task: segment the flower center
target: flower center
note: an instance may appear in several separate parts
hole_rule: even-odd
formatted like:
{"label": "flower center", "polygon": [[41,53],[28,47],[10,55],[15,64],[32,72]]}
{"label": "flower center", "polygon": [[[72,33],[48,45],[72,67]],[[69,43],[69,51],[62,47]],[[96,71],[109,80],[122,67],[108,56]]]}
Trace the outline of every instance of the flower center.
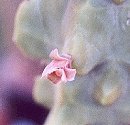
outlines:
{"label": "flower center", "polygon": [[61,75],[61,71],[57,70],[56,72],[55,70],[55,74],[60,77]]}

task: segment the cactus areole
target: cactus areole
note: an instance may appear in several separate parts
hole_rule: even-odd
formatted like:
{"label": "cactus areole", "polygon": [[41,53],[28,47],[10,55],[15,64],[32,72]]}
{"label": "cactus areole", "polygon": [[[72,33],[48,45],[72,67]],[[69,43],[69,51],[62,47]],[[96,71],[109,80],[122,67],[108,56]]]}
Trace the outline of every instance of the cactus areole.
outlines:
{"label": "cactus areole", "polygon": [[[42,74],[36,77],[34,85],[33,93],[34,101],[51,109],[44,125],[93,125],[97,124],[104,125],[126,125],[130,124],[130,0],[28,0],[24,0],[20,5],[16,14],[13,39],[24,54],[32,58],[41,60],[47,59],[48,63]],[[49,53],[50,54],[51,62],[49,59]]]}

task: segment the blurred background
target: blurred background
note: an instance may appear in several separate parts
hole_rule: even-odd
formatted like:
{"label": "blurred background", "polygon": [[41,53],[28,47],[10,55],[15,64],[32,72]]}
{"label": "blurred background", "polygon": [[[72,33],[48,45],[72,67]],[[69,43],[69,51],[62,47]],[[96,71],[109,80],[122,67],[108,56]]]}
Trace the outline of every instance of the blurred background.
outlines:
{"label": "blurred background", "polygon": [[36,75],[38,75],[42,73],[44,67],[40,65],[40,61],[38,60],[32,60],[28,58],[23,56],[19,50],[15,45],[12,40],[13,29],[15,13],[16,13],[18,6],[22,0],[0,0],[0,125],[41,125],[44,121],[49,111],[49,110],[36,104],[33,100],[32,97],[32,88],[34,83],[34,79]]}

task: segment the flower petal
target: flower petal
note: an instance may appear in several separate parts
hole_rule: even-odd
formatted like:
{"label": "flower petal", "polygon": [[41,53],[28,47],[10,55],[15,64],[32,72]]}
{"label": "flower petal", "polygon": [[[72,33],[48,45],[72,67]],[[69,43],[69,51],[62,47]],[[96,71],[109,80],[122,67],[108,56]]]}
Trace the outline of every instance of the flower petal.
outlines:
{"label": "flower petal", "polygon": [[70,60],[71,60],[71,55],[66,54],[62,54],[62,56]]}
{"label": "flower petal", "polygon": [[68,63],[69,62],[63,61],[57,61],[53,60],[51,63],[46,66],[42,74],[42,77],[46,76],[48,74],[53,73],[51,72],[56,71],[56,69],[60,69],[65,67]]}
{"label": "flower petal", "polygon": [[53,72],[57,70],[57,68],[58,68],[60,67],[56,67],[55,64],[57,62],[52,61],[51,63],[46,66],[42,74],[42,77],[47,76],[47,75],[52,73]]}
{"label": "flower petal", "polygon": [[52,50],[49,56],[51,59],[58,60],[68,60],[69,55],[66,54],[65,57],[60,56],[58,52],[58,49],[53,49],[55,50]]}
{"label": "flower petal", "polygon": [[73,81],[75,77],[76,73],[76,69],[65,68],[65,73],[68,81]]}
{"label": "flower petal", "polygon": [[66,83],[67,81],[66,75],[64,70],[62,68],[61,70],[62,74],[61,79],[62,82]]}
{"label": "flower petal", "polygon": [[64,60],[62,61],[53,60],[52,62],[53,66],[53,67],[62,68],[66,67],[69,63],[69,62]]}

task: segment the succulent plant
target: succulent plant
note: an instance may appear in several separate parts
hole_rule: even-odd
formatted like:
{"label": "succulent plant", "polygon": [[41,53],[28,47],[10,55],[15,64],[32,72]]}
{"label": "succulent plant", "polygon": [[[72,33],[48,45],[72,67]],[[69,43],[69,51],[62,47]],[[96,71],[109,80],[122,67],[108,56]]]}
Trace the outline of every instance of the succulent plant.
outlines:
{"label": "succulent plant", "polygon": [[108,125],[122,125],[130,123],[130,101],[129,97],[130,93],[130,85],[129,81],[130,69],[130,34],[130,0],[28,0],[30,1],[25,0],[19,7],[16,17],[14,31],[14,35],[13,39],[25,54],[33,58],[38,58],[42,60],[47,59],[51,50],[58,48],[61,53],[66,53],[71,55],[73,59],[72,67],[76,69],[77,73],[75,80],[70,82],[57,84],[52,84],[48,79],[38,76],[35,81],[33,92],[34,99],[40,104],[46,106],[51,109],[47,119],[44,125],[85,125],[90,124],[95,125],[99,124]]}

